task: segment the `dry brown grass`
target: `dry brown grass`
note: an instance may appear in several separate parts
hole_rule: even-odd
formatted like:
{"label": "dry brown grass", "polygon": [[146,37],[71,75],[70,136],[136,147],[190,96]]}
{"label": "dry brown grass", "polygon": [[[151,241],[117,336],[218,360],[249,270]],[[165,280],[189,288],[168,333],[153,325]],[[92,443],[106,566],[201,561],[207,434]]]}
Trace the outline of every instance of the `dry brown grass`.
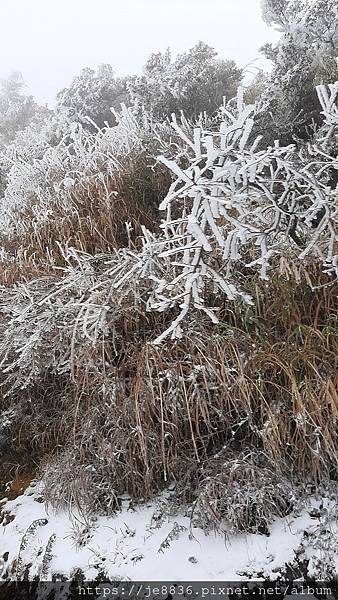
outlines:
{"label": "dry brown grass", "polygon": [[[238,512],[238,528],[253,530],[265,528],[272,514],[285,514],[290,508],[289,493],[279,499],[270,491],[286,482],[323,482],[336,477],[337,457],[336,423],[338,406],[336,361],[338,354],[337,318],[337,287],[324,285],[327,281],[314,264],[306,269],[276,276],[268,285],[253,278],[246,283],[256,296],[255,306],[223,305],[223,322],[216,327],[201,321],[193,334],[159,349],[146,343],[165,325],[163,316],[125,310],[120,322],[120,337],[114,340],[109,337],[93,348],[84,348],[71,377],[48,374],[11,401],[20,407],[20,434],[16,433],[17,446],[31,453],[43,467],[42,471],[46,484],[46,498],[56,507],[74,502],[85,510],[107,511],[119,507],[118,495],[126,490],[135,500],[150,498],[170,482],[175,482],[180,499],[209,505],[204,526],[218,526],[221,518],[229,518],[229,498],[233,498],[233,482],[225,474],[239,463],[234,472],[242,493],[244,504]],[[247,488],[252,493],[261,475],[267,481],[264,493],[257,495],[256,517],[249,518]]]}
{"label": "dry brown grass", "polygon": [[[160,164],[153,168],[149,165],[150,159],[144,151],[125,157],[123,164],[113,173],[106,173],[102,166],[102,179],[96,177],[91,183],[85,183],[80,179],[68,194],[68,208],[66,213],[63,206],[56,204],[52,207],[48,220],[36,225],[31,208],[17,210],[16,220],[25,226],[22,233],[0,238],[1,246],[5,254],[0,264],[0,284],[9,287],[19,281],[28,281],[36,277],[51,274],[56,267],[64,266],[64,257],[60,247],[73,247],[80,251],[92,254],[108,253],[117,248],[126,247],[131,244],[137,246],[142,224],[152,231],[157,231],[159,220],[158,204],[160,199],[165,196],[171,182],[171,176]],[[127,232],[126,223],[130,223],[130,233]]]}

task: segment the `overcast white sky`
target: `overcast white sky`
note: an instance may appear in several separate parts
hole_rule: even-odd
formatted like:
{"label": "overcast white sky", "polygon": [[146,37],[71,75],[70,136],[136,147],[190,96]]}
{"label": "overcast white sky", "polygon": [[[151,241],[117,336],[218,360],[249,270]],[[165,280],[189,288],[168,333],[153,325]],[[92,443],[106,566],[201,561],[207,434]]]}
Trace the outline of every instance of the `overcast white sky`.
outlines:
{"label": "overcast white sky", "polygon": [[[85,66],[95,66],[105,62],[110,63],[118,75],[138,73],[151,52],[162,50],[169,46],[176,53],[186,50],[201,40],[214,47],[222,58],[233,58],[241,67],[260,56],[257,48],[268,41],[278,40],[278,34],[264,24],[261,17],[259,0],[0,0],[0,78],[6,78],[13,69],[21,71],[27,84],[27,92],[31,93],[41,102],[52,103],[56,93],[63,87]],[[266,65],[265,61],[259,60],[255,65],[259,66]]]}

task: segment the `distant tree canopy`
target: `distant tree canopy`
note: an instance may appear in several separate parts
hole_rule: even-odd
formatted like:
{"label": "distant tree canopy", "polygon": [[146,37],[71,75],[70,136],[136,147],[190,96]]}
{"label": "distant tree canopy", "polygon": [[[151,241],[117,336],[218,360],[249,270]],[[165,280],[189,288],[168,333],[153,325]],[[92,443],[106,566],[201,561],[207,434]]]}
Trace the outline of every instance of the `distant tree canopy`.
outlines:
{"label": "distant tree canopy", "polygon": [[86,68],[74,79],[69,87],[62,90],[57,96],[57,111],[68,110],[68,114],[91,127],[86,117],[90,118],[98,127],[103,127],[105,123],[114,124],[114,117],[110,108],[119,110],[122,103],[133,106],[136,112],[144,109],[152,114],[154,118],[161,120],[182,109],[186,117],[194,117],[204,110],[210,114],[217,110],[222,103],[225,96],[227,100],[235,96],[243,73],[232,60],[222,60],[217,57],[217,52],[202,41],[192,48],[173,59],[169,50],[152,54],[146,62],[142,75],[117,78],[110,64],[103,64],[97,70]]}
{"label": "distant tree canopy", "polygon": [[[212,117],[222,104],[224,97],[228,101],[235,97],[242,80],[242,71],[233,60],[220,59],[215,49],[200,40],[194,47],[174,57],[169,50],[151,54],[146,63],[141,75],[118,77],[110,64],[103,64],[96,69],[84,68],[72,81],[70,85],[58,93],[55,114],[56,121],[79,122],[92,133],[98,128],[117,124],[113,109],[119,111],[122,104],[126,104],[138,116],[145,112],[155,120],[162,121],[182,111],[187,118],[194,119],[203,111]],[[325,84],[337,78],[338,34],[336,24],[336,0],[261,0],[263,18],[267,24],[276,28],[282,36],[276,45],[267,44],[260,49],[273,64],[271,74],[260,72],[246,91],[246,102],[258,102],[258,115],[253,133],[262,135],[262,144],[270,144],[277,138],[283,145],[293,142],[298,138],[305,140],[310,139],[314,131],[322,122],[321,108],[314,88],[319,84]],[[37,116],[44,113],[31,96],[25,96],[22,91],[24,84],[21,74],[14,72],[11,77],[0,84],[0,144],[5,145],[14,140],[15,136],[29,125],[37,122]]]}
{"label": "distant tree canopy", "polygon": [[129,79],[128,86],[132,99],[136,105],[142,106],[151,112],[155,118],[162,119],[176,112],[183,111],[186,117],[196,117],[200,112],[207,111],[209,115],[217,110],[222,103],[224,96],[228,100],[235,96],[242,77],[242,72],[232,60],[222,60],[218,58],[215,50],[203,42],[198,42],[195,46],[186,52],[179,55],[173,61],[169,48],[163,53],[152,54],[145,65],[143,75]]}
{"label": "distant tree canopy", "polygon": [[10,143],[18,132],[26,128],[34,119],[38,119],[42,116],[46,116],[49,112],[47,108],[39,106],[35,101],[33,97],[25,95],[23,91],[25,84],[21,73],[17,71],[13,71],[8,79],[0,81],[0,146]]}
{"label": "distant tree canopy", "polygon": [[79,75],[74,78],[70,86],[64,89],[57,94],[57,111],[66,109],[69,116],[88,124],[87,116],[100,128],[104,127],[105,123],[114,124],[115,120],[111,108],[120,109],[122,103],[130,103],[130,98],[127,88],[127,78],[117,78],[110,64],[102,64],[95,70],[91,68],[86,68],[82,69]]}

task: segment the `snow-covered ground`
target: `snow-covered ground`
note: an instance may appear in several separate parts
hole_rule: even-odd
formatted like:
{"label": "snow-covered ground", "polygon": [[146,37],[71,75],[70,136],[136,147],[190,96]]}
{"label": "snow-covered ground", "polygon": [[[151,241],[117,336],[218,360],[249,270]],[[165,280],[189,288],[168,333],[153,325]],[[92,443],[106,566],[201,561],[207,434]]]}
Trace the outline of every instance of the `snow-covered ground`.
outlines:
{"label": "snow-covered ground", "polygon": [[113,579],[153,581],[165,580],[170,581],[211,581],[268,578],[273,580],[285,574],[285,564],[295,565],[309,559],[308,573],[319,579],[326,579],[328,575],[338,568],[337,551],[338,530],[333,518],[334,512],[333,501],[326,498],[311,498],[307,507],[297,514],[275,521],[270,530],[270,535],[242,534],[225,539],[223,535],[212,533],[206,535],[201,529],[191,526],[189,517],[184,514],[167,516],[168,494],[164,494],[155,501],[133,508],[128,499],[124,499],[121,512],[111,517],[99,517],[89,522],[77,513],[55,512],[46,509],[41,497],[41,484],[35,483],[28,488],[24,494],[12,501],[3,501],[1,506],[2,520],[0,527],[0,550],[2,579],[13,579],[22,578],[26,570],[30,579],[37,575],[41,579],[50,580],[53,574],[69,577],[78,569],[82,570],[86,580],[93,580],[100,574]]}

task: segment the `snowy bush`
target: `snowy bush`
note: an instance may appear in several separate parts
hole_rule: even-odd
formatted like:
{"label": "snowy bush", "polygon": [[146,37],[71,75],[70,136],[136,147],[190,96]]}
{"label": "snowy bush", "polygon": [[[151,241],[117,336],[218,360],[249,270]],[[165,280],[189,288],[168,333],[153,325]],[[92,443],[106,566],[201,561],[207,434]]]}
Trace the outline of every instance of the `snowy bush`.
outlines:
{"label": "snowy bush", "polygon": [[281,35],[276,45],[266,44],[262,49],[267,58],[272,61],[273,68],[262,97],[260,111],[259,128],[265,139],[272,140],[278,138],[284,145],[296,137],[309,140],[313,135],[314,129],[322,120],[320,113],[321,107],[315,92],[315,85],[328,83],[337,77],[337,66],[336,62],[338,42],[337,29],[337,9],[335,0],[261,0],[263,19],[270,25],[274,26]]}
{"label": "snowy bush", "polygon": [[[163,275],[157,282],[149,302],[150,309],[162,311],[175,307],[180,312],[167,331],[156,342],[162,341],[170,332],[173,337],[179,336],[181,323],[191,308],[204,311],[217,323],[216,311],[207,304],[207,293],[218,291],[226,294],[230,301],[239,295],[250,301],[239,289],[236,280],[236,269],[243,266],[259,268],[261,278],[266,279],[278,259],[290,253],[300,261],[314,255],[323,265],[324,270],[336,278],[338,274],[336,249],[337,235],[337,215],[336,190],[330,187],[328,172],[338,167],[337,160],[326,153],[325,146],[328,138],[334,134],[335,124],[317,144],[309,146],[304,154],[293,146],[281,147],[277,144],[264,150],[257,150],[257,141],[247,144],[254,122],[253,117],[254,107],[245,107],[239,95],[236,114],[225,111],[225,117],[217,133],[196,129],[190,137],[180,128],[175,119],[173,125],[184,140],[190,153],[190,165],[182,170],[175,161],[160,158],[177,177],[160,209],[167,211],[162,226],[164,239],[152,245],[163,266],[163,273],[169,272],[169,278]],[[327,124],[335,119],[337,86],[332,85],[329,96],[324,86],[318,90]]]}
{"label": "snowy bush", "polygon": [[[321,480],[330,477],[335,450],[333,365],[336,348],[334,307],[337,272],[337,191],[333,182],[336,171],[337,84],[317,88],[325,122],[310,144],[299,146],[274,144],[263,149],[253,137],[255,106],[245,106],[241,91],[236,102],[220,108],[221,121],[204,118],[194,124],[173,116],[171,135],[166,124],[141,123],[125,108],[117,126],[90,133],[78,124],[66,125],[60,136],[46,134],[30,158],[23,142],[17,156],[12,146],[5,157],[12,159],[0,222],[3,245],[3,262],[28,255],[44,271],[0,288],[0,364],[4,406],[11,404],[23,414],[18,445],[24,437],[32,449],[39,445],[55,453],[44,470],[50,499],[56,506],[75,501],[97,511],[118,508],[118,494],[125,489],[136,499],[150,497],[170,481],[180,482],[202,506],[216,507],[216,518],[232,520],[232,506],[238,506],[236,526],[247,531],[266,527],[273,514],[286,514],[293,494],[278,498],[274,490],[284,482],[285,473]],[[118,207],[130,204],[136,187],[145,204],[157,202],[163,219],[149,224],[139,219],[137,232]],[[255,512],[247,509],[262,472],[266,486],[257,494]],[[155,186],[165,170],[169,186]],[[34,138],[32,129],[22,134],[29,146]],[[221,465],[216,456],[223,447],[226,457]],[[128,197],[124,197],[123,177],[128,178]],[[273,460],[278,466],[278,475],[271,470]]]}
{"label": "snowy bush", "polygon": [[269,526],[276,516],[284,516],[290,513],[294,506],[295,500],[293,488],[290,481],[284,478],[273,465],[269,464],[262,453],[248,451],[238,454],[232,454],[228,452],[221,452],[208,461],[206,468],[202,473],[197,490],[197,497],[193,510],[193,518],[207,529],[221,528],[228,534],[241,531],[269,534]]}
{"label": "snowy bush", "polygon": [[[96,262],[90,256],[66,248],[65,260],[72,256],[78,265],[54,285],[53,278],[46,286],[43,281],[20,286],[14,291],[3,291],[2,310],[9,315],[5,325],[3,354],[8,370],[15,370],[33,350],[39,337],[55,327],[61,317],[73,328],[72,340],[79,335],[95,344],[107,324],[107,314],[117,315],[126,298],[136,307],[170,315],[171,323],[153,342],[158,345],[170,335],[172,339],[179,338],[186,322],[195,327],[197,312],[205,313],[214,323],[218,323],[217,306],[222,295],[230,301],[240,298],[249,304],[252,298],[240,287],[238,273],[256,270],[264,281],[278,269],[281,260],[287,257],[303,262],[312,257],[320,263],[333,282],[338,276],[337,246],[337,213],[336,191],[328,183],[329,172],[338,167],[337,159],[329,155],[326,148],[329,139],[336,134],[336,83],[327,90],[323,86],[318,89],[326,124],[315,143],[299,151],[293,146],[281,147],[277,144],[264,150],[257,150],[257,142],[247,144],[253,124],[253,106],[245,107],[240,94],[234,115],[226,109],[219,131],[215,132],[195,128],[190,138],[174,118],[173,127],[185,144],[185,160],[190,162],[184,169],[175,159],[158,157],[176,177],[159,209],[165,211],[160,234],[154,234],[143,227],[142,248],[138,251],[124,249],[101,260],[108,265],[96,280],[92,265]],[[47,219],[56,193],[59,210],[69,211],[69,193],[75,185],[87,186],[92,176],[101,180],[100,161],[107,160],[106,173],[117,167],[113,151],[117,144],[120,157],[141,144],[136,125],[127,112],[119,128],[98,134],[94,144],[78,126],[74,132],[72,147],[64,146],[62,153],[52,148],[42,160],[50,164],[49,197],[42,181],[37,211],[32,205],[32,220]],[[12,174],[12,182],[7,190],[14,203],[20,203],[25,174]],[[34,181],[33,195],[40,189],[37,180],[32,177],[32,169],[39,178],[41,164],[25,167],[29,181]],[[7,363],[11,348],[15,349],[16,361]],[[27,180],[23,197],[27,203]],[[52,193],[53,172],[57,174]],[[40,173],[47,172],[45,163]],[[65,153],[67,160],[59,159]]]}

